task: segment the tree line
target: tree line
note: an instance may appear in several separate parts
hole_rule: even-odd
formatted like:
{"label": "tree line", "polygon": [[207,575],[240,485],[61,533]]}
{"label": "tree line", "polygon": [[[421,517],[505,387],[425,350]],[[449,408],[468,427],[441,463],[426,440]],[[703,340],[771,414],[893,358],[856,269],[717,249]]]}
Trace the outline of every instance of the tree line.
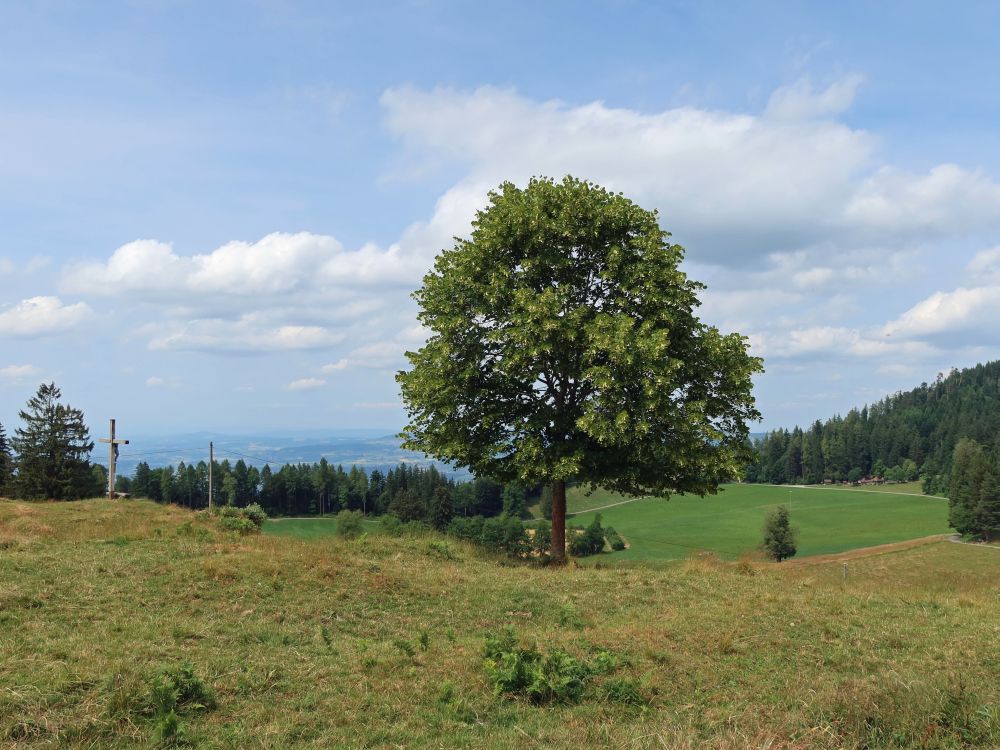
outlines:
{"label": "tree line", "polygon": [[[285,464],[275,471],[268,464],[259,469],[241,458],[232,464],[228,459],[213,462],[213,500],[216,504],[243,507],[256,502],[271,516],[314,516],[348,510],[370,515],[394,514],[404,521],[421,521],[437,527],[447,524],[453,516],[496,516],[504,513],[517,517],[525,515],[527,506],[538,493],[536,489],[513,483],[504,485],[486,478],[457,482],[434,467],[403,464],[384,472],[377,469],[367,472],[356,464],[347,470],[324,459],[314,463]],[[145,462],[140,462],[131,478],[122,478],[118,488],[136,496],[198,509],[208,507],[208,465],[204,460],[196,463],[152,468]]]}
{"label": "tree line", "polygon": [[948,495],[956,446],[965,438],[976,441],[988,452],[996,445],[1000,427],[1000,360],[943,375],[910,391],[897,393],[861,409],[853,409],[844,417],[839,416],[801,428],[775,430],[755,442],[755,460],[747,466],[744,475],[745,481],[779,484],[854,481],[867,476],[880,476],[889,480],[910,481],[922,478],[924,493]]}

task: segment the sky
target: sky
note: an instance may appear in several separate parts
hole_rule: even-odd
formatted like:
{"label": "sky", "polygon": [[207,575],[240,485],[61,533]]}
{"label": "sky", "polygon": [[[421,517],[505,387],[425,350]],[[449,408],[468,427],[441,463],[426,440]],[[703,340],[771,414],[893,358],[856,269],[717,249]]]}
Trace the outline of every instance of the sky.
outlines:
{"label": "sky", "polygon": [[631,2],[243,2],[238,1],[0,2],[0,420],[11,432],[23,405],[42,381],[56,381],[67,403],[83,409],[95,433],[113,416],[121,433],[249,432],[402,427],[406,420],[393,375],[424,339],[410,294],[452,237],[466,235],[488,192],[507,179],[522,185],[533,175],[588,178],[659,211],[662,224],[686,250],[685,272],[706,284],[699,315],[710,324],[745,335],[766,366],[754,389],[763,420],[752,431],[810,423],[935,379],[938,373],[1000,357],[1000,60],[994,48],[1000,9],[995,3]]}

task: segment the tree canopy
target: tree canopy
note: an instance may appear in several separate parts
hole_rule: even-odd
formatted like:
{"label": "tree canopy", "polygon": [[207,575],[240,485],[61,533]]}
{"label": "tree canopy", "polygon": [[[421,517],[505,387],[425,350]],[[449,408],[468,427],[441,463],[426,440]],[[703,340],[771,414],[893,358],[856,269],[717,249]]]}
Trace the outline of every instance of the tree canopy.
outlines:
{"label": "tree canopy", "polygon": [[421,308],[419,319],[431,334],[423,348],[407,354],[412,368],[397,375],[410,420],[403,433],[405,445],[502,481],[553,484],[553,559],[564,558],[565,481],[574,479],[630,494],[711,493],[722,479],[737,475],[747,457],[747,421],[759,418],[752,395],[751,375],[762,370],[760,359],[748,355],[746,339],[738,334],[724,335],[695,316],[700,285],[678,269],[684,252],[658,224],[658,215],[592,183],[568,177],[560,182],[535,178],[524,189],[507,182],[488,196],[489,207],[477,213],[470,238],[441,253],[415,297]]}
{"label": "tree canopy", "polygon": [[32,499],[76,499],[93,495],[95,481],[88,458],[94,446],[85,423],[82,411],[61,403],[61,390],[53,383],[40,385],[36,394],[19,413],[23,426],[16,429],[12,443],[17,454],[15,487],[17,496]]}

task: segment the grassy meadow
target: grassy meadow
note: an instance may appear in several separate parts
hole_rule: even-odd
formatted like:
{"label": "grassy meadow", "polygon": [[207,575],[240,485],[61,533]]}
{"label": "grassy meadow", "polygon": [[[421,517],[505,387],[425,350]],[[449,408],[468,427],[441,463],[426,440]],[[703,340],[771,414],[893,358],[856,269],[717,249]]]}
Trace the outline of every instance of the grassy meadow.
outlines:
{"label": "grassy meadow", "polygon": [[576,487],[567,492],[568,511],[574,515],[568,523],[586,525],[599,512],[604,526],[613,526],[629,543],[630,549],[596,558],[604,562],[615,560],[668,560],[684,558],[697,551],[710,551],[727,560],[755,551],[760,542],[762,525],[768,512],[779,503],[789,507],[793,525],[799,528],[798,556],[827,554],[948,533],[947,502],[939,498],[914,496],[882,491],[741,484],[725,485],[717,495],[702,498],[690,495],[632,500],[600,489],[588,495],[584,488]]}
{"label": "grassy meadow", "polygon": [[[1000,742],[999,552],[945,542],[854,560],[846,583],[839,563],[789,564],[728,563],[706,554],[659,567],[553,569],[502,560],[438,535],[390,539],[373,533],[357,541],[263,534],[240,537],[221,532],[207,515],[145,501],[0,504],[0,743],[7,748],[114,748],[167,746],[156,707],[163,699],[163,674],[188,663],[211,699],[177,703],[173,720],[187,746],[210,748],[582,748],[903,748],[997,747]],[[540,704],[495,694],[482,666],[484,637],[514,626],[522,643],[562,649],[581,661],[604,653],[614,672],[593,678],[578,702]]]}

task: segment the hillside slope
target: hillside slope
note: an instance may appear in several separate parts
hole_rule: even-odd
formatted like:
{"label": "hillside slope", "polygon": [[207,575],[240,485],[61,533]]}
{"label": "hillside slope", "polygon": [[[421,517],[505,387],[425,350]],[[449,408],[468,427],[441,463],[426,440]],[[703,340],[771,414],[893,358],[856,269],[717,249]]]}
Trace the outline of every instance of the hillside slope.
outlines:
{"label": "hillside slope", "polygon": [[[394,747],[878,748],[883,747],[989,747],[1000,743],[1000,655],[995,648],[1000,620],[1000,552],[945,542],[853,561],[845,583],[840,564],[757,566],[697,558],[661,569],[542,569],[507,563],[440,536],[301,541],[271,536],[229,537],[202,515],[150,503],[93,501],[57,504],[0,503],[0,737],[6,747],[149,747],[156,731],[157,673],[187,663],[215,694],[209,708],[178,704],[177,717],[190,743],[205,748]],[[544,705],[494,696],[483,668],[483,636],[513,625],[521,639],[592,661],[605,649],[612,672],[594,678],[578,703]]]}
{"label": "hillside slope", "polygon": [[864,408],[851,410],[845,417],[835,416],[823,423],[817,420],[810,427],[776,430],[756,442],[758,461],[747,470],[746,480],[768,483],[817,483],[827,480],[841,481],[850,477],[892,472],[895,478],[913,480],[921,476],[925,481],[925,490],[931,494],[947,494],[947,479],[955,446],[963,438],[971,438],[990,449],[1000,436],[1000,360],[950,373],[930,384],[925,383],[912,390],[895,394]]}

